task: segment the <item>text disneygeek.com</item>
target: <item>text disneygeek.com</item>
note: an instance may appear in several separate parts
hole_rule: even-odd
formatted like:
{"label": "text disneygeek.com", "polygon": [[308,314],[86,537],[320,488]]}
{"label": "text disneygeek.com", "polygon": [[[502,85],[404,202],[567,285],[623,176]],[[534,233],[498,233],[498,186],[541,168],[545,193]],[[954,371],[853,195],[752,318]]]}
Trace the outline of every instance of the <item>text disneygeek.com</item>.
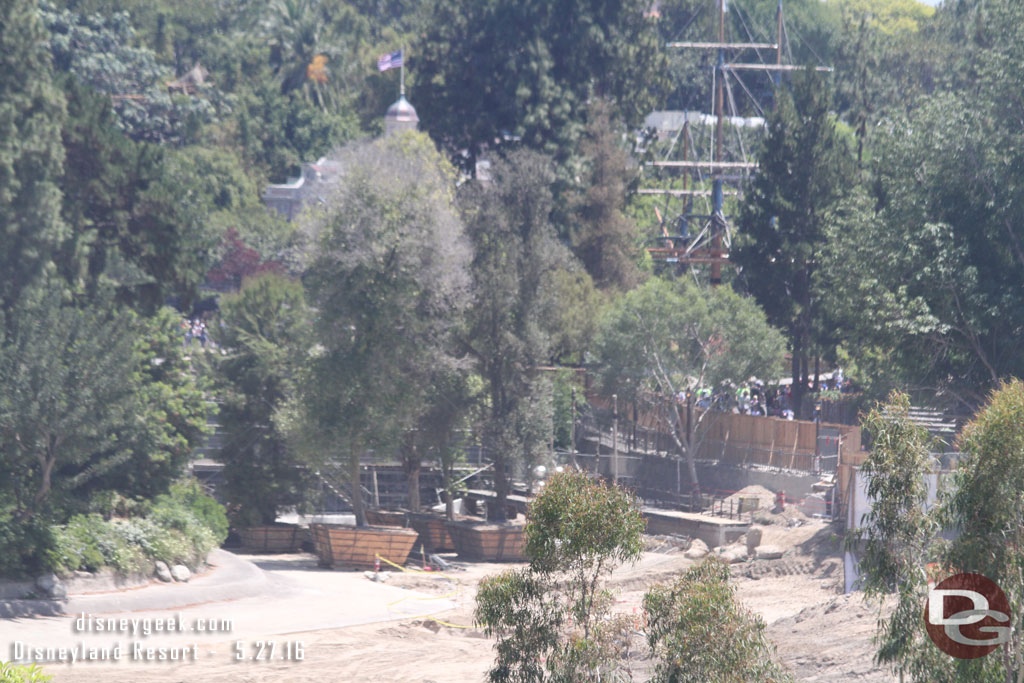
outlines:
{"label": "text disneygeek.com", "polygon": [[[233,624],[232,619],[218,618],[201,618],[187,619],[181,614],[162,618],[146,617],[101,617],[83,613],[71,621],[71,632],[78,634],[118,634],[132,636],[131,640],[94,644],[81,641],[72,645],[57,646],[36,642],[14,641],[9,646],[9,660],[16,663],[63,663],[72,664],[80,662],[196,662],[202,657],[199,642],[187,642],[170,644],[147,641],[148,636],[172,634],[223,634],[232,632]],[[304,643],[297,641],[236,641],[232,652],[226,655],[235,661],[300,661],[304,659]],[[215,651],[205,651],[204,655],[215,655]]]}

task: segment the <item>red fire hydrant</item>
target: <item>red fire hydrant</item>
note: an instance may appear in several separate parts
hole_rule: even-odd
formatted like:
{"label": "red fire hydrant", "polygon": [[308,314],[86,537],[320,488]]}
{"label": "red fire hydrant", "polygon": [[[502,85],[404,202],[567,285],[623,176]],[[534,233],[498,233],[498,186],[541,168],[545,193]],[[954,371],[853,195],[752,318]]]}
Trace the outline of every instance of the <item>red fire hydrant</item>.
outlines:
{"label": "red fire hydrant", "polygon": [[783,512],[785,508],[785,495],[784,491],[780,491],[776,493],[775,504],[776,512]]}

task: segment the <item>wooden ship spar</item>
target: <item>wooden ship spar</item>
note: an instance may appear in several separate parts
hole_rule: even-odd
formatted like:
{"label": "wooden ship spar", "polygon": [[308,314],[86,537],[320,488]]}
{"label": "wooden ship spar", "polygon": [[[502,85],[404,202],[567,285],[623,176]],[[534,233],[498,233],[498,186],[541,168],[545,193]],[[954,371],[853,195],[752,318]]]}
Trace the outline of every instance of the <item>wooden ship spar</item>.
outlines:
{"label": "wooden ship spar", "polygon": [[[738,71],[758,71],[770,74],[774,86],[778,88],[781,72],[806,69],[802,66],[782,63],[785,32],[782,2],[778,2],[776,13],[777,38],[775,43],[749,43],[726,42],[725,22],[726,0],[717,0],[718,29],[717,42],[668,42],[667,48],[716,51],[717,59],[713,70],[714,110],[714,137],[707,159],[698,159],[688,117],[684,120],[677,136],[662,159],[648,162],[647,166],[681,170],[682,188],[665,188],[649,187],[638,190],[640,195],[665,195],[667,200],[674,197],[683,199],[683,209],[675,220],[669,221],[655,208],[662,233],[647,250],[653,261],[677,264],[680,269],[702,264],[710,266],[709,284],[721,284],[722,266],[728,264],[733,231],[725,211],[725,195],[738,195],[743,182],[757,167],[757,163],[747,159],[741,143],[742,159],[727,159],[725,152],[725,104],[727,90],[733,115],[737,114],[729,79],[736,80],[749,95],[750,90],[741,82]],[[731,57],[751,50],[758,56],[759,62],[736,62]],[[694,198],[703,198],[707,213],[694,213]],[[702,185],[704,180],[711,179],[711,190],[689,186],[692,178]],[[774,51],[772,62],[764,61],[761,50]],[[831,71],[831,67],[815,66],[816,71]],[[726,180],[735,184],[733,189],[725,190]],[[681,158],[671,158],[678,148]]]}

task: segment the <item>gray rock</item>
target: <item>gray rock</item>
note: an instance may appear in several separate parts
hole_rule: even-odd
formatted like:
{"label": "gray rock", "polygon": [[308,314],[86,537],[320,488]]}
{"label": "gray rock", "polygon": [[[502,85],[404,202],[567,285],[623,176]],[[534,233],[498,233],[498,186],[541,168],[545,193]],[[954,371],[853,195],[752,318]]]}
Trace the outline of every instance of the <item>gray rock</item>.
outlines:
{"label": "gray rock", "polygon": [[751,528],[746,535],[746,544],[748,555],[753,556],[757,547],[760,545],[762,537],[762,530],[758,528]]}
{"label": "gray rock", "polygon": [[157,561],[155,565],[154,575],[161,581],[166,582],[172,582],[174,579],[170,569],[167,564],[161,561]]}
{"label": "gray rock", "polygon": [[684,557],[695,560],[703,558],[708,554],[709,550],[706,544],[699,538],[693,540],[689,548],[684,553]]}
{"label": "gray rock", "polygon": [[59,599],[67,596],[67,590],[63,581],[56,574],[50,573],[41,576],[37,578],[36,583],[37,588],[44,594],[49,597]]}
{"label": "gray rock", "polygon": [[179,564],[172,567],[170,571],[172,577],[175,581],[182,582],[188,582],[191,577],[191,571],[184,565]]}
{"label": "gray rock", "polygon": [[785,551],[780,547],[772,545],[764,545],[757,548],[756,555],[758,559],[778,559],[782,557]]}
{"label": "gray rock", "polygon": [[719,556],[724,560],[730,564],[732,564],[746,561],[747,557],[747,551],[745,546],[739,545],[738,544],[719,549]]}

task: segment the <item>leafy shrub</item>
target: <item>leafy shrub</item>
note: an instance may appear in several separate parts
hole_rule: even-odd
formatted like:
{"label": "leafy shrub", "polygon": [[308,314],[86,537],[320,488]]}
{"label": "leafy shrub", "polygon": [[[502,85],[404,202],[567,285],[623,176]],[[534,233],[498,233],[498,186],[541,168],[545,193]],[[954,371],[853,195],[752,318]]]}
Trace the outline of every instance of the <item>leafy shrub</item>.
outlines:
{"label": "leafy shrub", "polygon": [[193,478],[173,484],[167,496],[160,496],[157,500],[157,505],[161,504],[165,499],[169,499],[185,506],[212,534],[214,545],[220,545],[228,536],[229,524],[225,508],[204,490],[202,486]]}
{"label": "leafy shrub", "polygon": [[[49,567],[65,572],[83,569],[93,572],[107,565],[125,573],[143,570],[149,562],[158,560],[171,564],[185,564],[195,569],[211,550],[227,536],[227,519],[223,509],[193,481],[175,485],[169,494],[158,497],[151,506],[147,505],[148,515],[144,517],[105,520],[100,514],[75,515],[65,525],[52,528],[53,542],[47,553]],[[101,501],[105,509],[113,509],[121,503],[113,499]]]}
{"label": "leafy shrub", "polygon": [[11,577],[34,576],[54,567],[53,554],[55,543],[54,535],[49,525],[33,519],[21,524],[0,513],[0,576]]}
{"label": "leafy shrub", "polygon": [[643,604],[647,619],[646,638],[657,663],[652,680],[658,682],[755,681],[772,682],[791,681],[792,677],[777,661],[774,646],[766,635],[764,622],[761,617],[745,609],[735,599],[734,589],[729,582],[729,567],[720,559],[710,556],[699,564],[690,568],[670,586],[657,585],[644,596]]}
{"label": "leafy shrub", "polygon": [[38,665],[34,664],[28,666],[20,665],[9,662],[0,662],[0,683],[45,683],[52,680],[52,676],[43,672],[43,671]]}

